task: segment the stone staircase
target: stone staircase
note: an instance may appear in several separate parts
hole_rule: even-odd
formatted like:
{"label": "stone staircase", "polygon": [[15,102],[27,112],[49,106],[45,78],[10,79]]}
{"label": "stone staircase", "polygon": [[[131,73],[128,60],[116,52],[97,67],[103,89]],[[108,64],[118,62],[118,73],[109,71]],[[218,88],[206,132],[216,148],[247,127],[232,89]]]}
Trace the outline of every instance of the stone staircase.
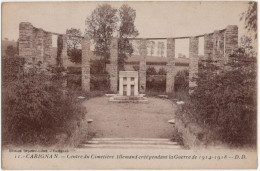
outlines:
{"label": "stone staircase", "polygon": [[81,144],[79,147],[82,148],[150,148],[169,149],[182,149],[182,146],[180,145],[176,142],[171,141],[170,139],[152,138],[94,138],[91,140]]}

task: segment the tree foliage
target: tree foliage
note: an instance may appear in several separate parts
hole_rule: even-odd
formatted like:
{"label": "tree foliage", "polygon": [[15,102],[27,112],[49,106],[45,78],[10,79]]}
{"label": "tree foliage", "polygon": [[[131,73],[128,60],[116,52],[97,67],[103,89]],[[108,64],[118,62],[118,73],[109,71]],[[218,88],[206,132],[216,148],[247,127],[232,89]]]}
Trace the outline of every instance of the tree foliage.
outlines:
{"label": "tree foliage", "polygon": [[72,28],[66,30],[67,39],[67,43],[68,47],[67,51],[70,61],[76,63],[81,63],[82,55],[82,50],[80,49],[82,33],[81,33],[80,29]]}
{"label": "tree foliage", "polygon": [[5,51],[5,55],[10,58],[15,57],[15,55],[18,55],[18,48],[11,45],[7,46],[7,49]]}
{"label": "tree foliage", "polygon": [[95,54],[100,55],[105,64],[109,61],[110,53],[110,46],[112,37],[116,35],[118,36],[118,56],[119,54],[118,62],[120,70],[123,70],[124,63],[128,56],[130,56],[133,52],[133,48],[131,43],[128,38],[131,37],[135,37],[139,34],[135,27],[134,23],[136,15],[136,11],[127,5],[122,5],[118,10],[107,4],[103,4],[98,6],[92,13],[91,16],[86,19],[86,26],[87,24],[86,34],[91,38],[95,39]]}
{"label": "tree foliage", "polygon": [[244,20],[245,22],[245,30],[246,28],[249,32],[253,32],[253,33],[255,37],[256,40],[257,36],[257,2],[249,2],[249,5],[247,11],[243,12],[241,17],[240,20]]}
{"label": "tree foliage", "polygon": [[95,54],[96,54],[102,57],[104,62],[108,62],[109,58],[110,52],[109,48],[111,43],[111,39],[117,27],[118,17],[116,16],[117,10],[110,5],[106,4],[102,4],[104,5],[98,5],[98,6],[91,14],[91,16],[86,19],[86,24],[87,26],[86,33],[89,37],[94,39],[95,41]]}

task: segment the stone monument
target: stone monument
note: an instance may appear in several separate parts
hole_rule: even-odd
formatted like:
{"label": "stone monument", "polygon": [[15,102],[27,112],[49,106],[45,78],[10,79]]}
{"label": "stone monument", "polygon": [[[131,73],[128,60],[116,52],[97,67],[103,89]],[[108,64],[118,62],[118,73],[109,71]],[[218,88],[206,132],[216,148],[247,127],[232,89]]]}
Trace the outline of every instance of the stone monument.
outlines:
{"label": "stone monument", "polygon": [[109,99],[109,101],[114,102],[122,102],[120,103],[129,102],[137,102],[135,103],[142,102],[146,102],[148,101],[146,97],[144,97],[144,94],[139,94],[138,87],[138,75],[139,75],[137,71],[120,71],[119,74],[119,94],[116,94]]}
{"label": "stone monument", "polygon": [[138,96],[138,72],[136,71],[120,71],[119,74],[119,95],[124,96]]}

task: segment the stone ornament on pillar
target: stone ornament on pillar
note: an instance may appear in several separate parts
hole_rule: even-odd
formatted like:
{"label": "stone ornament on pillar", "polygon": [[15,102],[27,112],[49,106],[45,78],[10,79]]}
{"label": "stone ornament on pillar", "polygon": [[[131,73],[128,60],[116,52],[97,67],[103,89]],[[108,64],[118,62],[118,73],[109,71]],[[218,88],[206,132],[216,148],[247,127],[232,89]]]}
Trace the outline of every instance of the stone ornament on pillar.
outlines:
{"label": "stone ornament on pillar", "polygon": [[167,39],[167,65],[166,82],[166,93],[170,93],[174,91],[174,85],[175,69],[175,39]]}
{"label": "stone ornament on pillar", "polygon": [[114,92],[117,92],[118,86],[118,39],[116,38],[112,38],[110,48],[110,90]]}
{"label": "stone ornament on pillar", "polygon": [[90,62],[91,54],[90,43],[90,39],[88,37],[84,37],[86,38],[82,39],[81,43],[82,49],[82,90],[86,92],[89,92],[90,90]]}
{"label": "stone ornament on pillar", "polygon": [[[198,37],[192,37],[190,38],[189,49],[189,87],[191,88],[197,86],[195,81],[193,79],[197,77],[198,71],[198,47],[199,41]],[[191,90],[190,92],[192,92]]]}
{"label": "stone ornament on pillar", "polygon": [[139,80],[140,80],[139,89],[140,93],[145,93],[146,89],[146,64],[147,48],[147,43],[145,39],[142,39],[140,42],[140,59]]}

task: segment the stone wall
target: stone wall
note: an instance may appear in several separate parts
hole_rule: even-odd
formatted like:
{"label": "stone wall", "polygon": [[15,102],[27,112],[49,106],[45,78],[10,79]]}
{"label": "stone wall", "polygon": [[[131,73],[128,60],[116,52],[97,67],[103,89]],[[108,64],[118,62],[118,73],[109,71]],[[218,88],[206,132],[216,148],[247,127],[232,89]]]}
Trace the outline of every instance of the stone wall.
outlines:
{"label": "stone wall", "polygon": [[175,40],[173,39],[167,39],[167,65],[166,82],[166,93],[172,93],[170,92],[174,91],[174,84],[175,68]]}
{"label": "stone wall", "polygon": [[[21,22],[19,26],[19,56],[25,58],[26,62],[31,64],[35,64],[42,63],[44,67],[50,65],[56,66],[56,60],[57,56],[53,56],[52,53],[53,49],[52,44],[52,37],[53,33],[49,32],[46,31],[40,28],[32,27],[34,26],[30,23],[26,22]],[[61,34],[63,42],[63,47],[61,55],[61,62],[66,69],[67,67],[68,60],[67,51],[67,39],[66,35]]]}
{"label": "stone wall", "polygon": [[31,23],[22,22],[19,26],[19,56],[25,58],[25,61],[29,64],[38,64],[40,63],[44,66],[50,65],[51,63],[52,41],[52,34],[47,32],[40,28],[35,28]]}
{"label": "stone wall", "polygon": [[19,56],[25,58],[25,61],[30,64],[37,64],[41,63],[44,66],[50,65],[51,61],[52,43],[52,34],[47,32],[40,28],[36,28],[30,23],[26,22],[22,22],[19,26]]}
{"label": "stone wall", "polygon": [[90,47],[90,40],[88,38],[84,38],[84,40],[83,38],[81,42],[82,50],[82,89],[83,91],[88,92],[90,91],[90,61],[91,55],[90,50],[91,52]]}
{"label": "stone wall", "polygon": [[198,37],[192,37],[190,38],[189,49],[189,55],[190,59],[189,68],[189,87],[191,87],[191,88],[196,86],[196,82],[193,79],[197,77],[198,71],[198,48],[199,42]]}
{"label": "stone wall", "polygon": [[111,42],[110,49],[110,66],[109,70],[110,74],[110,90],[115,93],[117,92],[118,88],[118,40],[117,38],[113,38]]}
{"label": "stone wall", "polygon": [[146,62],[147,50],[147,46],[146,42],[147,43],[145,39],[142,39],[140,42],[140,61],[139,66],[140,64],[139,71],[139,92],[141,93],[145,93],[146,89]]}

